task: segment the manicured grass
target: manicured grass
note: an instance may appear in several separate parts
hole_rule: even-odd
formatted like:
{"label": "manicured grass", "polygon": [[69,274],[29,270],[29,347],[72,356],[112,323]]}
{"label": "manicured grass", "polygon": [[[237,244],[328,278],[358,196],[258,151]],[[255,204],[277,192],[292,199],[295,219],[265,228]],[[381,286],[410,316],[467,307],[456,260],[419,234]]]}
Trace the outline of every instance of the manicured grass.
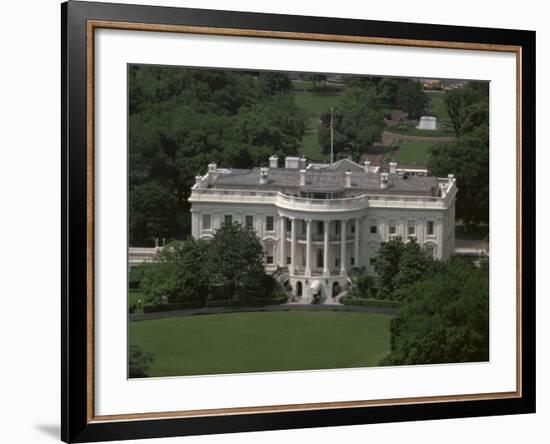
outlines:
{"label": "manicured grass", "polygon": [[328,160],[330,156],[323,153],[318,141],[318,133],[308,133],[304,134],[302,141],[302,146],[299,153],[300,155],[304,155],[307,159],[320,161],[324,160]]}
{"label": "manicured grass", "polygon": [[312,92],[298,92],[294,94],[296,105],[306,111],[308,115],[320,117],[322,113],[330,110],[330,108],[336,106],[340,99],[341,95],[337,94],[316,94]]}
{"label": "manicured grass", "polygon": [[394,161],[399,162],[397,164],[425,166],[427,163],[429,156],[429,148],[434,144],[433,142],[419,141],[403,141],[399,143],[399,150],[392,157]]}
{"label": "manicured grass", "polygon": [[430,109],[433,116],[437,117],[438,121],[449,120],[450,118],[448,114],[447,108],[444,99],[446,93],[438,91],[436,92],[429,92],[427,93],[430,98]]}
{"label": "manicured grass", "polygon": [[149,371],[149,376],[165,376],[299,370],[308,369],[345,368],[375,366],[389,352],[390,342],[389,324],[391,315],[351,312],[317,312],[288,311],[284,312],[265,312],[216,314],[131,322],[129,327],[129,344],[137,345],[144,351],[156,353]]}

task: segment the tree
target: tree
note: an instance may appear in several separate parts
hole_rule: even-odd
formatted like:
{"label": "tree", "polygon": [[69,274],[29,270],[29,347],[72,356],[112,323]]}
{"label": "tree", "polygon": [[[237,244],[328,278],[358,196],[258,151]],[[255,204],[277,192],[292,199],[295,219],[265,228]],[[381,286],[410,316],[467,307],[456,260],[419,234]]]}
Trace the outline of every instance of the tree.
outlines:
{"label": "tree", "polygon": [[435,261],[430,257],[426,253],[415,240],[411,240],[405,244],[399,236],[382,243],[375,258],[373,266],[379,280],[378,297],[382,299],[386,299],[399,300],[403,299],[403,290],[414,283],[431,275],[437,266]]}
{"label": "tree", "polygon": [[189,239],[183,242],[177,240],[169,244],[163,249],[159,262],[142,264],[135,268],[141,269],[140,289],[149,301],[158,304],[166,301],[172,303],[199,302],[205,302],[209,294],[210,288],[210,277],[205,266],[209,259],[209,250],[211,246],[209,242],[200,240]]}
{"label": "tree", "polygon": [[448,90],[445,94],[445,102],[449,116],[451,120],[456,137],[459,139],[468,128],[465,124],[468,118],[468,107],[475,103],[488,103],[488,83],[478,82],[471,82],[465,87],[457,89]]}
{"label": "tree", "polygon": [[152,244],[155,238],[172,238],[176,236],[178,228],[177,223],[173,216],[174,209],[177,205],[177,200],[175,194],[167,187],[155,181],[152,181],[136,186],[130,194],[129,203],[129,241],[131,245],[140,244]]}
{"label": "tree", "polygon": [[390,354],[380,363],[384,365],[406,365],[463,362],[487,361],[489,357],[489,274],[487,265],[476,267],[466,260],[455,258],[449,261],[434,275],[408,287],[404,293],[405,299],[391,323],[391,345]]}
{"label": "tree", "polygon": [[271,294],[264,294],[266,281],[264,266],[264,253],[263,248],[254,230],[237,223],[223,225],[221,229],[217,230],[212,241],[211,249],[209,251],[208,271],[213,289],[218,297],[224,299],[240,299],[249,300],[259,297],[269,297]]}
{"label": "tree", "polygon": [[[195,175],[205,171],[209,163],[214,162],[240,168],[249,168],[260,165],[272,154],[295,154],[300,145],[305,126],[305,117],[288,94],[292,84],[285,73],[256,73],[248,71],[141,66],[130,66],[129,71],[129,193],[131,202],[130,241],[132,245],[150,245],[153,238],[185,239],[190,231],[189,204],[188,199]],[[161,218],[151,219],[149,210],[152,204],[147,202],[147,195],[155,191],[154,196],[166,198]],[[162,200],[156,199],[153,205],[162,205]],[[162,197],[158,187],[163,188]]]}
{"label": "tree", "polygon": [[453,173],[457,179],[457,185],[459,189],[459,194],[456,201],[456,217],[462,219],[467,232],[471,225],[481,222],[488,222],[489,218],[489,111],[487,102],[479,102],[470,105],[462,112],[461,135],[454,143],[435,145],[430,150],[430,157],[428,163],[428,167],[431,173],[436,176],[445,176]]}
{"label": "tree", "polygon": [[260,87],[260,91],[262,95],[270,96],[278,94],[288,94],[292,87],[292,83],[287,73],[273,72],[260,72],[259,77]]}
{"label": "tree", "polygon": [[397,102],[402,111],[408,114],[409,119],[418,119],[421,117],[430,101],[429,97],[423,90],[421,83],[410,79],[403,79],[398,81]]}
{"label": "tree", "polygon": [[[334,136],[334,153],[340,153],[351,147],[353,158],[358,159],[376,142],[380,140],[384,127],[383,114],[381,110],[373,88],[349,87],[341,99],[338,106],[334,108],[333,118]],[[321,116],[322,123],[319,133],[319,142],[326,153],[330,152],[330,130],[331,112],[328,111]]]}
{"label": "tree", "polygon": [[138,378],[147,377],[150,364],[154,361],[154,353],[148,352],[144,352],[136,345],[129,345],[129,378]]}

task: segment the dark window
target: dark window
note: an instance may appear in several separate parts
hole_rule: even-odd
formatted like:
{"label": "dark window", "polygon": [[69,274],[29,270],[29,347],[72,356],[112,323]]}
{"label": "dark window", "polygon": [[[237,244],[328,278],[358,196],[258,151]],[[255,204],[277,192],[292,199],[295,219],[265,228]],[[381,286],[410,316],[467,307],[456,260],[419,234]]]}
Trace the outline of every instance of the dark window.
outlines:
{"label": "dark window", "polygon": [[375,225],[370,225],[370,233],[372,234],[376,234],[377,232],[377,226]]}
{"label": "dark window", "polygon": [[337,257],[335,259],[335,267],[339,267],[340,265],[340,259],[341,258]]}
{"label": "dark window", "polygon": [[318,249],[317,252],[317,266],[318,268],[322,268],[324,265],[324,258],[323,249]]}
{"label": "dark window", "polygon": [[292,226],[292,222],[291,220],[287,218],[286,221],[286,231],[291,231]]}
{"label": "dark window", "polygon": [[273,256],[267,256],[266,260],[267,264],[273,264],[274,260]]}
{"label": "dark window", "polygon": [[427,235],[434,235],[434,221],[430,221],[432,220],[428,221],[427,222]]}
{"label": "dark window", "polygon": [[266,219],[266,231],[273,231],[274,229],[274,217],[272,216],[267,216]]}
{"label": "dark window", "polygon": [[352,257],[351,256],[350,262],[351,266],[354,266],[355,265],[355,261],[354,259],[356,258]]}
{"label": "dark window", "polygon": [[253,228],[253,216],[251,215],[246,215],[245,220],[245,224],[247,228]]}
{"label": "dark window", "polygon": [[317,221],[317,233],[319,234],[323,234],[324,232],[324,223],[321,221]]}
{"label": "dark window", "polygon": [[232,215],[225,215],[224,218],[224,224],[227,225],[231,225],[232,223]]}
{"label": "dark window", "polygon": [[341,226],[341,221],[337,220],[336,222],[335,220],[335,232],[337,235],[340,234]]}
{"label": "dark window", "polygon": [[210,214],[203,214],[203,219],[202,217],[203,225],[203,230],[210,230],[211,228],[211,218]]}

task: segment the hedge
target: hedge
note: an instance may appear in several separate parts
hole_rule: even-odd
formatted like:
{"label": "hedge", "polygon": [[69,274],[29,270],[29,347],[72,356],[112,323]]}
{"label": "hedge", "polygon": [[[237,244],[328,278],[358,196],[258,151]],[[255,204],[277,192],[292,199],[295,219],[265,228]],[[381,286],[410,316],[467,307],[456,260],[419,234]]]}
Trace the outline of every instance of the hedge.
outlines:
{"label": "hedge", "polygon": [[259,298],[251,300],[209,300],[205,302],[203,301],[193,301],[182,303],[172,303],[150,304],[143,305],[143,313],[159,312],[177,310],[192,309],[222,307],[258,307],[270,305],[276,305],[286,303],[288,299],[286,295],[278,295],[273,298]]}
{"label": "hedge", "polygon": [[374,307],[393,308],[397,308],[400,306],[400,302],[391,300],[375,299],[359,298],[355,298],[345,297],[340,300],[344,305],[365,306]]}

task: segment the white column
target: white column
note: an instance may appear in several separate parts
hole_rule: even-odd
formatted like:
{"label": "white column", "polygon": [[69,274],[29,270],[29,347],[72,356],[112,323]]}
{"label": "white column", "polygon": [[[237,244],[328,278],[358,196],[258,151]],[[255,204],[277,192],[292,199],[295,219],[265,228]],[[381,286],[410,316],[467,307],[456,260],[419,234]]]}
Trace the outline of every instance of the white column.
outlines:
{"label": "white column", "polygon": [[443,220],[440,216],[436,221],[436,235],[437,249],[436,253],[437,259],[441,259],[444,257],[443,246],[444,241],[443,236]]}
{"label": "white column", "polygon": [[342,220],[341,223],[341,244],[340,265],[340,270],[342,275],[346,273],[346,220]]}
{"label": "white column", "polygon": [[323,270],[323,275],[326,276],[330,276],[329,263],[329,259],[328,255],[329,249],[329,235],[330,221],[326,220],[324,222],[324,242],[323,259],[324,263]]}
{"label": "white column", "polygon": [[285,267],[287,266],[286,255],[286,219],[283,215],[280,218],[280,265],[281,267]]}
{"label": "white column", "polygon": [[306,263],[305,276],[310,278],[311,274],[311,220],[307,218],[306,223]]}
{"label": "white column", "polygon": [[199,239],[200,235],[200,215],[198,211],[192,208],[191,212],[192,216],[191,219],[192,223],[192,227],[191,234],[193,238],[198,239]]}
{"label": "white column", "polygon": [[296,220],[293,216],[291,219],[291,263],[289,269],[290,275],[294,274],[296,263]]}
{"label": "white column", "polygon": [[361,219],[356,217],[355,221],[355,225],[354,250],[354,255],[355,267],[359,267],[360,265],[360,261],[359,254],[360,256],[359,245],[359,241],[360,223]]}

